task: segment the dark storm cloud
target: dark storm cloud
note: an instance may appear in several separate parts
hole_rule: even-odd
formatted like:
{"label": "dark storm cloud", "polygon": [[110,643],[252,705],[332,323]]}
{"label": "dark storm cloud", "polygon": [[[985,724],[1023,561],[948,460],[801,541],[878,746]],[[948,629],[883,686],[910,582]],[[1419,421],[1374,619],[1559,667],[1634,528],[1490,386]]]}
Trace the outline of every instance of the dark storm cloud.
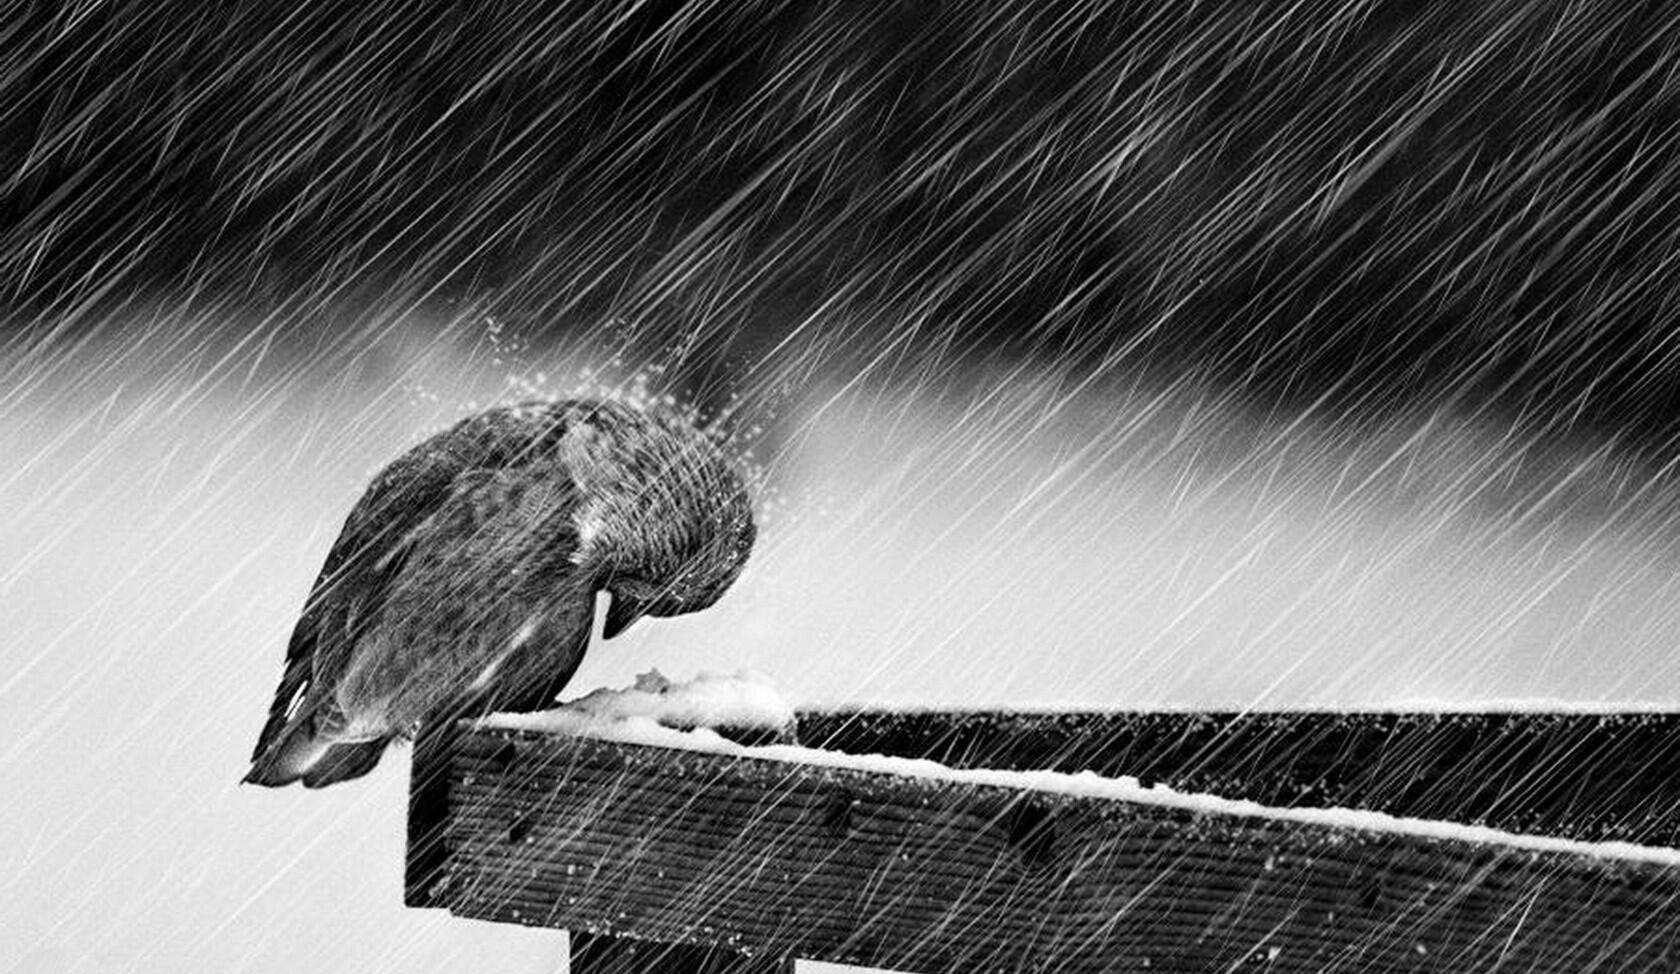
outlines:
{"label": "dark storm cloud", "polygon": [[250,4],[235,10],[165,2],[35,8],[5,28],[1,280],[13,305],[53,312],[142,293],[196,293],[267,306],[385,305],[469,294],[532,323],[629,320],[629,338],[699,373],[743,372],[793,334],[807,371],[879,354],[890,364],[997,355],[1197,373],[1263,403],[1341,413],[1428,401],[1471,412],[1490,408],[1541,433],[1581,426],[1615,429],[1662,449],[1675,427],[1680,85],[1676,11],[1664,3],[1292,4],[1020,3],[781,4]]}

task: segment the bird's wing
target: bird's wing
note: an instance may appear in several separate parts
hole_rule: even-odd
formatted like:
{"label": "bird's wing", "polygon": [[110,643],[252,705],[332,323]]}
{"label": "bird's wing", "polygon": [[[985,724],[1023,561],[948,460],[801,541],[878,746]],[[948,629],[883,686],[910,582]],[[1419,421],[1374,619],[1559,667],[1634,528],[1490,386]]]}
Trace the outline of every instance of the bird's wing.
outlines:
{"label": "bird's wing", "polygon": [[445,433],[425,442],[386,468],[352,510],[315,583],[289,639],[285,667],[253,755],[253,761],[265,753],[303,703],[312,686],[329,687],[345,665],[358,638],[379,619],[385,599],[413,548],[417,530],[450,498],[458,477],[469,474],[482,456],[438,446]]}
{"label": "bird's wing", "polygon": [[457,481],[475,471],[521,465],[553,451],[574,410],[574,403],[564,402],[494,410],[468,418],[419,444],[384,469],[351,511],[318,576],[289,640],[284,670],[253,755],[254,761],[273,745],[314,687],[329,688],[342,672],[359,637],[379,620],[385,601],[411,553],[419,532],[461,486]]}

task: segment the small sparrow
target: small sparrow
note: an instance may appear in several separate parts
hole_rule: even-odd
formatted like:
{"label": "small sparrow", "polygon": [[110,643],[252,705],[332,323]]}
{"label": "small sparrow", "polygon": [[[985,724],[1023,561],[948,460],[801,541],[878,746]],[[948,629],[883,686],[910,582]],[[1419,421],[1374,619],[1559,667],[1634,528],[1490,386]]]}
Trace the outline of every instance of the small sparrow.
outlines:
{"label": "small sparrow", "polygon": [[756,535],[746,481],[709,436],[672,410],[593,400],[568,400],[495,409],[466,419],[415,447],[381,472],[347,518],[292,632],[284,670],[245,781],[272,787],[300,781],[313,788],[361,776],[373,768],[392,739],[413,737],[424,723],[495,712],[547,709],[575,671],[591,639],[598,592],[609,593],[602,638],[611,639],[643,615],[672,616],[708,608],[729,588],[744,567]]}

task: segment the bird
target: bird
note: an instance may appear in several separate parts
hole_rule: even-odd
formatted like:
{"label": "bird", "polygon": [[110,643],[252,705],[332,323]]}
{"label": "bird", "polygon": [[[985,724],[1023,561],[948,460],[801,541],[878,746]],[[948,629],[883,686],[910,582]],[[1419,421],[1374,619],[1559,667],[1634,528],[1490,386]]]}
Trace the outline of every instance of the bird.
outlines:
{"label": "bird", "polygon": [[284,668],[244,782],[265,786],[322,787],[368,774],[392,741],[412,739],[427,726],[494,712],[525,712],[551,708],[590,644],[599,601],[605,605],[600,637],[611,640],[643,616],[667,617],[706,609],[730,588],[746,564],[757,534],[747,476],[710,435],[670,403],[635,404],[609,399],[576,398],[499,407],[467,417],[404,453],[382,470],[350,512],[308,596],[287,644]]}

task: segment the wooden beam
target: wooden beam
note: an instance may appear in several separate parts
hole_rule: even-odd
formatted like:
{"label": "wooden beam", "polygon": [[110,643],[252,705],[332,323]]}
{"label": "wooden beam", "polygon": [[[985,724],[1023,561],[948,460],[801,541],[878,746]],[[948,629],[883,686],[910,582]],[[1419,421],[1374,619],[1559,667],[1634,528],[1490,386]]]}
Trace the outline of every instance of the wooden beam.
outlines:
{"label": "wooden beam", "polygon": [[929,758],[954,767],[1083,771],[1168,784],[1178,790],[1247,799],[1274,806],[1347,807],[1594,841],[1614,840],[1680,847],[1680,713],[1166,712],[904,712],[869,710],[812,710],[799,713],[799,739],[806,747]]}
{"label": "wooden beam", "polygon": [[[411,770],[405,870],[404,901],[406,906],[420,908],[447,905],[433,899],[436,885],[449,861],[451,851],[448,826],[450,812],[451,762],[465,723],[450,720],[432,722],[423,726],[414,743]],[[727,739],[746,746],[797,743],[789,728],[738,727],[721,726],[710,729]]]}
{"label": "wooden beam", "polygon": [[443,906],[445,902],[433,899],[433,891],[450,862],[447,828],[450,814],[450,776],[453,766],[453,756],[461,726],[455,721],[425,724],[414,742],[411,766],[404,890],[404,904],[410,907]]}
{"label": "wooden beam", "polygon": [[434,771],[447,783],[446,860],[432,875],[429,901],[468,917],[748,952],[760,957],[832,960],[914,972],[1170,970],[1367,971],[1673,971],[1680,948],[1680,870],[1653,863],[1175,809],[1154,805],[511,731],[475,730],[461,734],[448,752],[422,752],[417,781]]}

